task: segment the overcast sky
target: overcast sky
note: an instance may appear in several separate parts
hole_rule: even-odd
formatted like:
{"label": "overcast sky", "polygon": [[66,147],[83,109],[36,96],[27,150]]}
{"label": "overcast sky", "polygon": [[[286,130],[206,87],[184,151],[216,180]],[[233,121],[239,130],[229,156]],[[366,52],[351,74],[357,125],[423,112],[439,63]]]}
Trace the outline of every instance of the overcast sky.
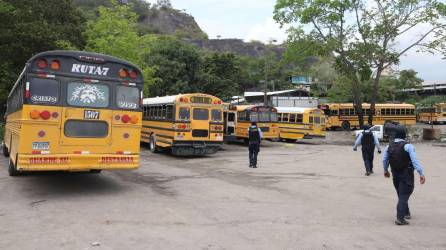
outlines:
{"label": "overcast sky", "polygon": [[[282,41],[286,39],[286,35],[285,30],[281,30],[278,24],[276,24],[272,18],[275,0],[171,0],[173,7],[177,9],[184,10],[193,16],[201,28],[208,34],[211,39],[221,36],[223,38],[239,38],[247,41],[254,40],[259,40],[265,42],[271,39]],[[442,60],[442,56],[433,56],[429,54],[420,54],[413,50],[408,54],[401,58],[401,64],[397,69],[413,69],[418,72],[420,77],[427,81],[438,80],[446,81],[446,60]],[[401,46],[409,42],[417,36],[416,32],[407,37],[401,42]],[[156,2],[156,0],[151,0],[148,2]]]}

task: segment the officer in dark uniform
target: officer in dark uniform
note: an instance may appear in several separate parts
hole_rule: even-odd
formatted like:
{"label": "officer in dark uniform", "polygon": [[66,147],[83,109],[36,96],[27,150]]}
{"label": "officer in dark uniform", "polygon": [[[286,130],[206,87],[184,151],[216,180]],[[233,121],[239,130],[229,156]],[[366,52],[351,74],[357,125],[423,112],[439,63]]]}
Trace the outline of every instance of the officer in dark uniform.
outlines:
{"label": "officer in dark uniform", "polygon": [[258,128],[256,122],[252,122],[250,127],[249,128],[249,163],[250,163],[249,167],[256,168],[257,168],[257,156],[260,150],[260,145],[262,137],[262,132],[260,128]]}
{"label": "officer in dark uniform", "polygon": [[369,125],[364,125],[364,131],[358,135],[354,147],[353,145],[353,150],[356,151],[358,146],[361,145],[362,156],[364,163],[366,171],[366,176],[369,176],[372,172],[373,174],[373,165],[375,146],[375,144],[378,150],[378,153],[381,153],[381,149],[380,146],[379,141],[375,134],[370,130],[371,126]]}
{"label": "officer in dark uniform", "polygon": [[390,165],[393,177],[393,183],[397,193],[398,197],[396,225],[407,225],[410,223],[406,220],[411,218],[411,214],[408,205],[408,201],[414,189],[414,168],[420,174],[420,183],[425,184],[425,178],[422,167],[417,159],[414,146],[406,142],[406,132],[404,126],[399,126],[395,133],[394,143],[392,143],[385,149],[383,157],[384,171],[384,177],[389,178],[390,174],[388,171],[389,163]]}

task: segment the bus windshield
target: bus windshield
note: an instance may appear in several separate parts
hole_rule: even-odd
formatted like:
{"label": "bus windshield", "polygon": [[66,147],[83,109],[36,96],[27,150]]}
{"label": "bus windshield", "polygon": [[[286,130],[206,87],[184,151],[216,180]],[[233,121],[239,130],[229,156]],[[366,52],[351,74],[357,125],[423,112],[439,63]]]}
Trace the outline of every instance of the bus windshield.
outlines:
{"label": "bus windshield", "polygon": [[67,103],[72,106],[85,107],[104,108],[109,106],[109,86],[104,84],[93,84],[78,82],[69,82],[67,89]]}
{"label": "bus windshield", "polygon": [[32,78],[28,83],[30,92],[30,102],[33,104],[55,104],[59,102],[59,86],[60,86],[59,82],[55,80],[49,79]]}
{"label": "bus windshield", "polygon": [[138,89],[134,87],[122,86],[118,86],[117,88],[117,92],[116,96],[117,100],[117,105],[119,108],[128,109],[138,109],[140,100],[138,99],[140,98],[139,91]]}

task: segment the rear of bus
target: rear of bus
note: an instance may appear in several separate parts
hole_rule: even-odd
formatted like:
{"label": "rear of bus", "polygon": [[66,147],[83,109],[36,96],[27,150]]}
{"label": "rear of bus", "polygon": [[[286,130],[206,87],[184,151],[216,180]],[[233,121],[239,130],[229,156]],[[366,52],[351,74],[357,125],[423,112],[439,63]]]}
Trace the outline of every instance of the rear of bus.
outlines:
{"label": "rear of bus", "polygon": [[213,154],[217,152],[223,143],[224,134],[223,111],[224,109],[222,101],[216,97],[204,94],[190,94],[177,97],[176,104],[176,120],[174,125],[175,129],[174,139],[172,143],[172,153],[176,155],[198,155]]}
{"label": "rear of bus", "polygon": [[341,126],[341,122],[339,119],[339,106],[335,104],[324,104],[322,105],[318,105],[318,109],[322,110],[324,114],[325,118],[325,128],[329,130],[330,129],[335,129]]}
{"label": "rear of bus", "polygon": [[304,124],[304,125],[308,132],[305,138],[313,138],[320,137],[325,138],[326,134],[326,117],[323,111],[319,109],[308,109],[305,116],[308,116],[308,123]]}
{"label": "rear of bus", "polygon": [[139,143],[141,124],[141,104],[143,80],[141,73],[137,67],[125,61],[109,56],[93,53],[66,51],[53,51],[39,54],[33,57],[28,63],[29,71],[25,80],[25,91],[23,108],[21,115],[22,122],[19,141],[12,143],[17,145],[16,160],[16,170],[21,171],[65,170],[72,171],[99,171],[103,169],[133,169],[139,167]]}
{"label": "rear of bus", "polygon": [[252,122],[256,122],[258,127],[261,129],[263,136],[262,138],[268,140],[275,141],[279,140],[279,127],[277,121],[277,112],[276,108],[272,107],[258,106],[237,106],[237,124],[236,133],[237,137],[245,140],[249,138],[249,127]]}

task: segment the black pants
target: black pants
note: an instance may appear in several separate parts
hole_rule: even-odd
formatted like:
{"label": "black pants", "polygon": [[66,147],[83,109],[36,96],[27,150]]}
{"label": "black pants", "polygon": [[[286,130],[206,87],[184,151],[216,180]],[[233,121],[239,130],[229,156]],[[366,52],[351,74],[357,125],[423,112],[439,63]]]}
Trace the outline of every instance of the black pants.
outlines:
{"label": "black pants", "polygon": [[250,166],[256,166],[257,164],[257,156],[259,152],[260,148],[260,144],[259,143],[255,143],[251,142],[249,144],[249,158]]}
{"label": "black pants", "polygon": [[373,148],[362,148],[362,155],[366,171],[367,172],[372,172],[373,170],[374,151],[374,146]]}
{"label": "black pants", "polygon": [[414,189],[414,174],[413,169],[408,168],[400,171],[392,171],[393,179],[393,183],[396,190],[398,196],[397,213],[397,218],[401,220],[407,215],[410,215],[410,212],[408,204],[409,199]]}

